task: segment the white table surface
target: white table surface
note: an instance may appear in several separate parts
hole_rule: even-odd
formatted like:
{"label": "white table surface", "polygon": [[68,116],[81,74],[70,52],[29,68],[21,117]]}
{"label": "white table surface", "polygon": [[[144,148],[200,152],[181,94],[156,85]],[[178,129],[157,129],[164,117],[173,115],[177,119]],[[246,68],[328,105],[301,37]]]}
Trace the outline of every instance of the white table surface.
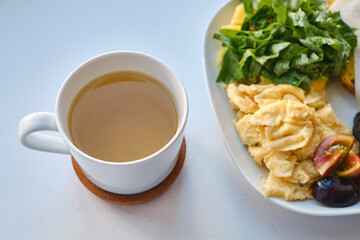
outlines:
{"label": "white table surface", "polygon": [[[172,1],[159,0],[117,1],[47,1],[43,0],[25,1],[0,1],[0,112],[0,149],[1,153],[0,178],[0,239],[222,239],[360,239],[360,216],[332,217],[314,217],[288,211],[266,200],[247,183],[236,168],[224,144],[207,96],[201,59],[203,36],[207,25],[213,15],[226,1],[222,0]],[[78,179],[73,170],[69,156],[35,151],[23,147],[18,140],[18,124],[22,117],[29,113],[39,111],[53,111],[58,90],[66,76],[82,62],[96,55],[115,50],[133,50],[150,54],[166,62],[181,78],[187,90],[190,103],[190,113],[186,130],[187,150],[186,160],[182,172],[171,188],[159,198],[144,204],[133,206],[118,206],[103,201],[87,190]]]}

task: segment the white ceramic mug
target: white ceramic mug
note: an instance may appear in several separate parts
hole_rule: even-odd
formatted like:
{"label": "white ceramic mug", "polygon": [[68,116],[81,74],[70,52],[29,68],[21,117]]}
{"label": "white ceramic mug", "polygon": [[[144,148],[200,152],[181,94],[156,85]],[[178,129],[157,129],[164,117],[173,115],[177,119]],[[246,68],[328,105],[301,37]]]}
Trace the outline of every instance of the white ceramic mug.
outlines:
{"label": "white ceramic mug", "polygon": [[[120,194],[136,194],[151,189],[163,181],[170,173],[175,166],[183,139],[183,133],[186,123],[188,115],[188,99],[184,88],[180,80],[169,67],[159,60],[151,56],[136,52],[122,51],[103,54],[91,59],[82,64],[69,75],[63,84],[58,94],[56,102],[55,113],[41,112],[33,113],[26,116],[21,120],[19,127],[19,137],[23,145],[32,149],[57,153],[70,154],[75,158],[84,173],[94,184],[107,191]],[[90,156],[78,149],[71,140],[67,121],[71,103],[78,91],[90,81],[102,75],[116,71],[135,71],[144,73],[155,78],[167,87],[174,97],[174,101],[177,111],[179,124],[175,135],[165,146],[155,153],[139,160],[128,162],[109,162],[100,160]],[[59,131],[60,137],[49,135],[40,131]]]}

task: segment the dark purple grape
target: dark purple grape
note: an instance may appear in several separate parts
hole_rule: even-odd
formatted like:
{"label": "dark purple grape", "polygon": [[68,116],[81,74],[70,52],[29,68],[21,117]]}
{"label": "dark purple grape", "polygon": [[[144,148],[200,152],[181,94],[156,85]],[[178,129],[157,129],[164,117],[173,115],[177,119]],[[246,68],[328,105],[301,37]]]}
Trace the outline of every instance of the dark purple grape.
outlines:
{"label": "dark purple grape", "polygon": [[360,112],[359,112],[354,116],[353,123],[353,130],[352,128],[353,135],[359,142],[360,140]]}
{"label": "dark purple grape", "polygon": [[342,178],[337,176],[325,176],[316,180],[311,186],[311,193],[316,200],[321,203],[328,206],[333,207],[345,207],[353,205],[360,201],[360,194],[359,189],[357,185],[354,180],[346,178]]}

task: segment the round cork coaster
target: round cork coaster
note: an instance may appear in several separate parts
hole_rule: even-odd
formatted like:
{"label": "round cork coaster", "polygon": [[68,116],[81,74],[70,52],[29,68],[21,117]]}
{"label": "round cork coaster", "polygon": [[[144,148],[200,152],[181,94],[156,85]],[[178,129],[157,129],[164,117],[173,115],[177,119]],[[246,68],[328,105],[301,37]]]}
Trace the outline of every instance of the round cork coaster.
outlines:
{"label": "round cork coaster", "polygon": [[83,172],[81,168],[72,155],[72,162],[74,170],[79,179],[86,188],[94,194],[100,198],[106,201],[114,204],[125,205],[132,205],[144,203],[152,200],[158,197],[168,190],[173,183],[176,179],[180,172],[184,163],[186,152],[186,143],[184,138],[180,149],[180,153],[176,164],[173,170],[165,180],[155,187],[147,191],[141,193],[130,195],[125,195],[112,193],[104,190],[100,188],[91,182],[86,176]]}

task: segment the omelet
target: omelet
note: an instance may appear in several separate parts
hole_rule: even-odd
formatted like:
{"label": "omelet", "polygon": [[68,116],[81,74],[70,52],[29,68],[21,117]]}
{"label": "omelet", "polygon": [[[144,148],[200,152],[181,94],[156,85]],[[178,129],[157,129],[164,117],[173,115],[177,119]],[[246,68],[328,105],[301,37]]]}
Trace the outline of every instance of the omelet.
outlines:
{"label": "omelet", "polygon": [[231,83],[226,88],[230,104],[238,113],[239,118],[234,124],[243,143],[248,146],[248,151],[256,163],[269,169],[269,175],[261,181],[266,198],[271,197],[277,197],[290,201],[307,199],[312,198],[309,187],[320,175],[314,167],[312,159],[316,147],[325,137],[335,134],[352,134],[351,130],[338,119],[328,101],[329,97],[326,91],[321,88],[312,86],[308,91],[287,84],[249,85]]}

